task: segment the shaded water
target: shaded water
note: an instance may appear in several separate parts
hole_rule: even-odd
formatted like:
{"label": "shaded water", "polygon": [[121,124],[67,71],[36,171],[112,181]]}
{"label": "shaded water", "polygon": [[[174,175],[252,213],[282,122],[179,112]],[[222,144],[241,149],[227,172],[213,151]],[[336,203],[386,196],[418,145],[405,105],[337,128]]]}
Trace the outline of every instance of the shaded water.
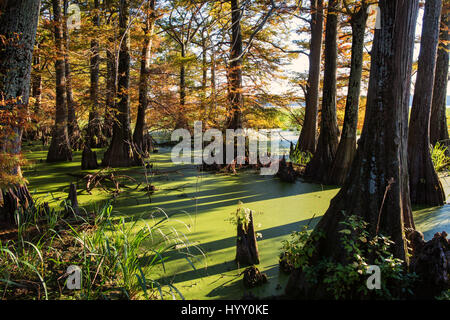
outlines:
{"label": "shaded water", "polygon": [[[261,296],[282,294],[287,277],[278,270],[278,257],[280,253],[281,241],[288,239],[291,233],[300,229],[302,225],[308,224],[315,225],[328,207],[330,201],[338,191],[338,187],[309,184],[298,181],[294,184],[283,183],[275,177],[261,176],[254,172],[247,172],[236,175],[211,174],[200,172],[193,165],[174,165],[170,160],[170,154],[166,151],[152,155],[153,166],[162,173],[154,177],[152,182],[158,189],[150,200],[143,192],[132,188],[124,190],[114,203],[115,215],[131,216],[161,208],[190,225],[190,232],[184,228],[178,230],[186,233],[191,243],[199,245],[205,254],[206,259],[199,256],[195,271],[180,254],[174,251],[165,265],[165,273],[162,267],[152,271],[151,278],[173,283],[187,299],[239,299],[246,290],[241,282],[243,269],[234,263],[236,234],[235,226],[228,221],[230,214],[236,210],[238,201],[242,201],[245,206],[257,212],[254,217],[256,232],[263,236],[258,241],[261,263],[257,267],[268,275],[269,281],[265,286],[251,290],[255,294]],[[36,189],[36,195],[52,201],[55,206],[67,196],[69,183],[76,180],[70,173],[80,173],[80,152],[75,153],[74,162],[55,164],[39,163],[39,159],[45,159],[45,150],[36,150],[28,153],[26,158],[37,161],[35,165],[26,168],[25,174],[30,183],[30,190]],[[423,209],[415,211],[416,228],[424,232],[426,239],[431,238],[435,232],[445,230],[450,234],[450,205],[439,208]],[[96,206],[110,197],[105,193],[96,189],[92,195],[86,193],[80,183],[78,200],[81,205],[89,207]],[[121,170],[143,182],[143,168],[128,168]],[[450,190],[444,180],[447,195]]]}

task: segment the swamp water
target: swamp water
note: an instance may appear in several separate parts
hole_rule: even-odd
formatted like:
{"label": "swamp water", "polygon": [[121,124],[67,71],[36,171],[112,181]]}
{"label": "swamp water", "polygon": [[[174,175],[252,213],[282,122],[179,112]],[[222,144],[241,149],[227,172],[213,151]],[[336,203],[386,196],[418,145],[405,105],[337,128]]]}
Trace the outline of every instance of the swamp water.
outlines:
{"label": "swamp water", "polygon": [[[242,272],[244,268],[239,268],[234,261],[235,253],[236,227],[228,221],[240,201],[247,207],[256,212],[254,216],[256,232],[261,236],[258,240],[259,251],[261,263],[257,267],[268,276],[268,283],[261,287],[252,289],[253,294],[261,297],[282,294],[288,277],[278,270],[278,260],[282,240],[289,239],[292,232],[301,230],[302,226],[309,223],[314,226],[329,206],[329,202],[338,191],[338,187],[309,184],[298,181],[294,184],[284,183],[275,177],[265,176],[249,171],[236,175],[214,174],[199,172],[194,165],[176,165],[171,162],[169,150],[162,148],[159,153],[151,155],[153,169],[160,173],[149,180],[158,190],[149,198],[141,189],[144,185],[135,190],[136,185],[130,184],[117,198],[114,203],[114,215],[126,217],[134,216],[160,208],[169,214],[175,214],[171,218],[173,224],[179,232],[186,234],[190,243],[200,246],[204,253],[204,257],[193,248],[192,253],[196,254],[195,271],[183,256],[174,250],[164,264],[165,273],[161,265],[152,271],[151,278],[166,283],[170,282],[188,299],[240,299],[245,292],[250,291],[242,285]],[[69,184],[78,180],[72,174],[83,174],[80,168],[81,152],[74,152],[74,162],[67,163],[49,164],[45,163],[46,151],[40,147],[25,148],[26,158],[30,160],[30,165],[24,168],[24,173],[28,180],[30,191],[43,201],[48,201],[55,207],[67,196]],[[430,239],[435,232],[446,230],[450,234],[450,206],[415,210],[415,220],[417,228],[424,232],[426,239]],[[80,205],[90,209],[97,207],[109,199],[110,195],[99,189],[93,190],[91,195],[87,193],[81,180],[78,187],[78,200]],[[141,182],[145,181],[143,168],[136,167],[117,170]],[[450,194],[450,180],[443,178],[442,182],[446,190],[446,195]],[[99,160],[103,157],[101,150],[97,150]],[[177,219],[187,224],[178,223]]]}

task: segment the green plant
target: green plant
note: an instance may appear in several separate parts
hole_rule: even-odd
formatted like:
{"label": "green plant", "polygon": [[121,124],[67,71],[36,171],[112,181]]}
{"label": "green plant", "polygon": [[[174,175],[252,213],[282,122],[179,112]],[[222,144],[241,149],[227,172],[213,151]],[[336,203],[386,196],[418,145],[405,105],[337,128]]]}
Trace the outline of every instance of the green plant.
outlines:
{"label": "green plant", "polygon": [[[96,215],[72,215],[68,203],[64,203],[59,210],[48,211],[33,219],[29,218],[26,222],[19,220],[17,240],[0,241],[0,296],[11,298],[22,295],[38,298],[71,298],[92,299],[105,298],[148,299],[183,298],[181,292],[170,283],[160,283],[159,277],[154,277],[154,268],[161,266],[165,272],[165,262],[172,253],[181,253],[191,267],[195,270],[195,263],[199,253],[204,256],[200,248],[190,243],[185,233],[180,229],[176,228],[174,222],[180,223],[189,230],[189,226],[178,220],[173,220],[161,208],[137,218],[112,218],[112,205],[108,202],[103,206],[96,209]],[[64,271],[71,265],[78,265],[82,271],[82,288],[78,291],[67,291],[64,282],[67,276]],[[22,215],[28,218],[32,215]]]}
{"label": "green plant", "polygon": [[434,146],[430,146],[430,150],[431,156],[433,163],[436,172],[442,171],[448,167],[450,163],[450,157],[447,156],[447,147],[441,143],[437,142]]}
{"label": "green plant", "polygon": [[239,201],[238,202],[238,207],[236,211],[231,213],[230,216],[227,220],[229,222],[234,225],[242,225],[246,229],[250,221],[250,213],[254,214],[255,212],[248,208],[244,208],[243,206],[243,202]]}
{"label": "green plant", "polygon": [[435,298],[438,300],[449,300],[450,302],[450,289],[449,289],[445,291],[444,291],[437,297]]}
{"label": "green plant", "polygon": [[[342,236],[340,242],[343,252],[338,261],[327,258],[321,258],[313,264],[310,259],[315,251],[314,243],[325,235],[318,230],[308,231],[306,225],[302,231],[293,233],[291,241],[283,241],[282,253],[280,257],[280,262],[290,263],[296,268],[300,268],[310,283],[315,284],[322,283],[331,296],[337,299],[359,299],[373,297],[385,299],[395,299],[414,294],[411,289],[417,275],[405,271],[403,261],[394,257],[390,250],[393,243],[389,238],[382,235],[371,236],[368,230],[368,223],[358,216],[354,215],[346,216],[344,212],[344,219],[340,224],[339,232]],[[366,283],[368,276],[369,265],[375,265],[379,267],[382,275],[381,290],[368,290]]]}
{"label": "green plant", "polygon": [[289,157],[290,157],[291,162],[301,165],[305,166],[309,163],[312,158],[313,155],[309,151],[303,152],[298,149],[295,147],[291,146]]}
{"label": "green plant", "polygon": [[[382,235],[375,235],[372,238],[367,230],[368,224],[360,216],[352,215],[347,217],[340,223],[342,228],[339,232],[342,234],[341,243],[343,248],[346,252],[346,263],[337,263],[333,261],[328,261],[324,262],[324,268],[325,272],[323,282],[327,284],[327,289],[337,299],[343,298],[352,299],[360,297],[371,296],[373,292],[377,297],[385,299],[394,299],[413,294],[411,287],[417,275],[409,273],[404,268],[404,262],[400,259],[394,257],[390,250],[391,247],[394,243],[389,238]],[[367,272],[370,265],[375,265],[379,267],[382,274],[381,289],[372,291],[368,289],[366,284],[367,276]]]}
{"label": "green plant", "polygon": [[280,255],[280,263],[284,263],[288,265],[292,266],[292,268],[304,268],[308,266],[309,260],[312,256],[315,251],[315,246],[310,245],[311,241],[318,240],[323,237],[323,233],[319,231],[313,234],[309,229],[309,225],[304,225],[302,230],[291,233],[291,239],[282,241],[282,252]]}

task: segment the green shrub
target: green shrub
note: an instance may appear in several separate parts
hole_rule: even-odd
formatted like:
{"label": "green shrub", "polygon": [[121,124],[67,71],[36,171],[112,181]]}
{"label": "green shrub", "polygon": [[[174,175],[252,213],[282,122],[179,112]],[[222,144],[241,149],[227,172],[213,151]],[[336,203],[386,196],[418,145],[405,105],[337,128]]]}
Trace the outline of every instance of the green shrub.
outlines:
{"label": "green shrub", "polygon": [[313,156],[310,152],[303,152],[299,150],[295,147],[291,146],[289,157],[290,157],[291,162],[301,165],[305,166],[309,163]]}
{"label": "green shrub", "polygon": [[437,142],[434,147],[430,145],[430,150],[431,156],[436,173],[444,170],[447,169],[450,163],[450,157],[446,156],[447,151],[447,147],[444,145]]}
{"label": "green shrub", "polygon": [[[336,299],[362,299],[369,298],[396,299],[405,297],[413,294],[411,289],[417,275],[405,271],[403,261],[394,257],[390,250],[393,243],[388,237],[378,235],[371,237],[367,229],[368,225],[360,216],[345,216],[345,218],[341,223],[341,245],[346,254],[346,263],[342,263],[323,258],[313,265],[308,261],[313,254],[315,249],[313,245],[319,238],[326,236],[320,232],[314,231],[309,236],[306,227],[303,231],[294,233],[291,240],[283,242],[283,252],[280,257],[303,271],[311,284],[317,284],[321,282],[326,285],[327,291]],[[379,267],[381,272],[381,290],[368,290],[366,283],[368,276],[367,270],[371,264]]]}

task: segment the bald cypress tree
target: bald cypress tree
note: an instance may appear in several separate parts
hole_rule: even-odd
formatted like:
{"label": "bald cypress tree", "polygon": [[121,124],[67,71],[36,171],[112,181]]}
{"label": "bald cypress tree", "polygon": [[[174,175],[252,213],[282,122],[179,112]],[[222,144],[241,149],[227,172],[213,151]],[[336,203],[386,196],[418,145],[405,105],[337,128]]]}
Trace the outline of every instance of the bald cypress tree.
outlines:
{"label": "bald cypress tree", "polygon": [[[379,232],[385,236],[389,236],[394,243],[391,249],[393,256],[409,263],[406,230],[415,228],[410,204],[407,153],[408,121],[410,90],[410,82],[414,44],[414,36],[419,4],[419,0],[380,0],[379,4],[381,11],[381,28],[375,31],[372,53],[371,71],[369,84],[367,105],[364,125],[356,155],[346,182],[331,203],[329,208],[317,225],[307,243],[314,251],[308,262],[308,266],[316,266],[324,260],[345,264],[349,259],[348,254],[341,241],[343,227],[341,223],[346,217],[343,213],[360,217],[368,223],[367,230],[372,237]],[[308,282],[305,274],[298,268],[291,275],[285,292],[291,295],[312,298],[322,298],[327,297],[326,283],[320,282],[315,284]],[[325,236],[318,237],[319,232]]]}
{"label": "bald cypress tree", "polygon": [[65,63],[65,57],[63,39],[63,23],[61,5],[61,0],[52,0],[52,4],[54,20],[54,32],[56,56],[55,67],[56,89],[55,123],[52,132],[52,139],[47,156],[47,162],[70,161],[72,160],[72,153],[68,133],[68,114],[66,96]]}
{"label": "bald cypress tree", "polygon": [[[8,0],[0,2],[0,34],[2,38],[0,46],[0,93],[3,99],[0,108],[0,112],[3,121],[7,121],[9,116],[20,115],[28,108],[30,89],[30,84],[33,56],[33,52],[39,15],[40,0]],[[2,169],[0,183],[0,219],[12,218],[18,206],[31,206],[32,199],[22,178],[22,174],[18,158],[21,152],[21,140],[26,117],[21,119],[11,118],[11,124],[2,124],[2,129],[0,133],[0,161],[10,161],[14,158],[13,164],[2,163]]]}
{"label": "bald cypress tree", "polygon": [[322,183],[326,183],[328,179],[330,170],[338,147],[339,139],[339,130],[337,122],[336,107],[336,93],[337,81],[336,77],[337,71],[337,47],[338,19],[341,0],[329,0],[328,4],[324,53],[325,55],[325,64],[323,88],[323,98],[321,112],[321,120],[320,133],[316,150],[311,161],[308,164],[305,171],[305,178],[312,181]]}
{"label": "bald cypress tree", "polygon": [[117,121],[114,121],[113,128],[113,136],[110,144],[104,155],[102,164],[105,166],[118,167],[124,167],[132,165],[133,161],[132,138],[130,124],[129,88],[130,76],[129,32],[128,30],[129,6],[128,0],[120,0],[119,26],[120,30],[120,48],[118,60],[117,102],[114,107]]}
{"label": "bald cypress tree", "polygon": [[442,0],[426,0],[423,22],[421,45],[418,66],[416,82],[413,101],[410,118],[408,144],[408,162],[411,202],[414,204],[422,204],[432,206],[443,205],[445,201],[445,195],[442,186],[434,168],[429,149],[430,141],[430,120],[435,72],[437,49],[439,38],[439,29],[442,4]]}
{"label": "bald cypress tree", "polygon": [[439,141],[449,146],[449,138],[446,112],[449,63],[450,41],[450,32],[449,3],[448,1],[444,1],[444,3],[441,15],[440,36],[436,65],[433,94],[432,107],[430,125],[430,141],[433,146]]}

